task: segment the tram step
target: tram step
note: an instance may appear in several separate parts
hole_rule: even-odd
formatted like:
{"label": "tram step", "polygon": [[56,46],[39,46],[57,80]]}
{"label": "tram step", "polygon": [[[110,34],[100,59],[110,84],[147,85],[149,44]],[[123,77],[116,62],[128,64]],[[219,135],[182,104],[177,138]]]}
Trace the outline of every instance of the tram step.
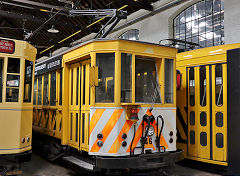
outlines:
{"label": "tram step", "polygon": [[63,157],[63,160],[67,161],[76,165],[80,167],[88,170],[93,171],[94,167],[94,165],[85,161],[82,160],[73,156],[66,156],[68,157]]}

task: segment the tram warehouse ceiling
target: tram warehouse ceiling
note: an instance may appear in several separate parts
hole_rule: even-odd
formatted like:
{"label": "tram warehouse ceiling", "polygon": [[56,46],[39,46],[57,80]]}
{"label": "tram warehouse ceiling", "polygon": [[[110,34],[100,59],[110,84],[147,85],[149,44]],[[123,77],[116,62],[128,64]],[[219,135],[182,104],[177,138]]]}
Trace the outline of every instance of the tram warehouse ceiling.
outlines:
{"label": "tram warehouse ceiling", "polygon": [[[125,6],[124,10],[127,11],[128,15],[141,9],[152,11],[153,9],[151,3],[158,1],[156,0],[101,0],[103,1],[95,0],[22,0],[0,0],[0,36],[15,39],[26,40],[37,48],[39,53],[54,45],[55,49],[66,46],[68,47],[71,43],[93,32],[97,33],[101,28],[110,19],[105,19],[87,28],[86,27],[100,18],[99,16],[86,16],[72,15],[69,13],[73,10],[83,10],[114,9],[118,9]],[[75,33],[80,30],[83,30],[70,38],[60,43],[58,42]],[[47,32],[52,28],[56,28],[59,32],[55,33]]]}

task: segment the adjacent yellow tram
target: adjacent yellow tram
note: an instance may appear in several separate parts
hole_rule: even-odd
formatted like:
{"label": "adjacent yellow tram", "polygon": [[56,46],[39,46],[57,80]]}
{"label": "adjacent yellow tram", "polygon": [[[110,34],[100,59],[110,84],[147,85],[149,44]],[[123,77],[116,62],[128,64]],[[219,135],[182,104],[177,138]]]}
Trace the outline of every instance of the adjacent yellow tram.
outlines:
{"label": "adjacent yellow tram", "polygon": [[62,156],[65,151],[69,151],[67,157],[65,152],[63,159],[89,170],[110,169],[145,169],[169,166],[181,158],[181,151],[177,150],[176,145],[176,101],[175,58],[177,51],[176,49],[148,43],[124,40],[111,40],[99,39],[86,42],[74,47],[63,53],[36,64],[34,90],[34,111],[33,126],[34,134],[39,137],[34,139],[36,146],[44,145],[43,150],[50,160],[54,160]]}
{"label": "adjacent yellow tram", "polygon": [[177,54],[176,66],[177,72],[177,117],[178,139],[178,148],[185,150],[184,154],[186,158],[209,163],[226,166],[231,170],[237,170],[240,174],[238,167],[240,158],[238,150],[239,130],[237,117],[239,96],[235,91],[238,91],[239,77],[239,53],[240,44],[228,44],[230,45],[225,45],[200,49]]}
{"label": "adjacent yellow tram", "polygon": [[36,55],[37,50],[31,45],[24,41],[14,40],[2,38],[0,40],[0,170],[7,171],[6,169],[13,169],[17,163],[28,161],[31,159],[31,152],[32,130],[32,114],[33,106],[32,99],[33,87],[34,67]]}

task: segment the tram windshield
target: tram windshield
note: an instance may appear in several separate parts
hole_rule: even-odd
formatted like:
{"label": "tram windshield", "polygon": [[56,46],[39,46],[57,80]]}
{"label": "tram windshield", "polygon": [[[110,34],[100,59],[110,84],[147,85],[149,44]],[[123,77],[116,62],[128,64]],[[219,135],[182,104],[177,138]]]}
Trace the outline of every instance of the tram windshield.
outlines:
{"label": "tram windshield", "polygon": [[136,96],[135,95],[136,101],[135,99],[136,102],[153,103],[161,103],[161,98],[160,100],[159,91],[160,93],[159,87],[156,81],[157,80],[156,75],[156,67],[155,60],[153,59],[149,59],[141,57],[136,56],[135,63],[135,78],[136,84],[135,88]]}

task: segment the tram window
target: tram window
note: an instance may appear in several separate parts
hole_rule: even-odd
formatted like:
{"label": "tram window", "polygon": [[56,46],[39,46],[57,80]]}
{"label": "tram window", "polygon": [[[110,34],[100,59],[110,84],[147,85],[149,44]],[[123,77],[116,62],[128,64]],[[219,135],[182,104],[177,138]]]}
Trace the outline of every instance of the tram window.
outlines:
{"label": "tram window", "polygon": [[207,146],[207,133],[205,132],[201,132],[200,135],[200,144],[203,146]]}
{"label": "tram window", "polygon": [[18,75],[14,75],[10,74],[12,75],[7,75],[7,80],[6,87],[7,85],[6,94],[6,102],[18,102],[19,88],[20,76]]}
{"label": "tram window", "polygon": [[38,103],[36,104],[41,105],[42,103],[42,77],[41,75],[38,79]]}
{"label": "tram window", "polygon": [[132,102],[132,69],[132,55],[130,54],[122,53],[121,56],[121,102]]}
{"label": "tram window", "polygon": [[96,56],[96,64],[98,67],[99,72],[98,73],[98,77],[99,85],[100,86],[96,87],[96,102],[99,103],[110,103],[114,102],[114,83],[115,65],[115,53],[97,53]]}
{"label": "tram window", "polygon": [[48,105],[48,86],[49,78],[48,80],[49,76],[50,75],[46,74],[45,73],[44,78],[43,93],[43,105]]}
{"label": "tram window", "polygon": [[194,106],[195,104],[195,85],[194,72],[194,68],[190,68],[189,73],[189,88],[190,102],[190,106]]}
{"label": "tram window", "polygon": [[10,73],[20,73],[20,59],[16,58],[9,58],[8,61],[8,65],[7,72]]}
{"label": "tram window", "polygon": [[37,89],[37,78],[35,78],[34,83],[34,90],[33,101],[33,105],[36,105],[36,101]]}
{"label": "tram window", "polygon": [[30,60],[25,60],[25,73],[24,88],[24,102],[31,102],[32,88],[32,76],[33,62],[29,61]]}
{"label": "tram window", "polygon": [[206,97],[207,99],[206,94],[206,67],[204,66],[202,67],[200,67],[200,105],[202,106],[206,106]]}
{"label": "tram window", "polygon": [[50,96],[50,104],[51,106],[55,106],[56,104],[56,72],[52,72],[51,75],[51,81]]}
{"label": "tram window", "polygon": [[2,81],[3,67],[3,60],[4,59],[0,58],[0,102],[2,102]]}
{"label": "tram window", "polygon": [[173,103],[173,60],[171,59],[165,59],[165,103]]}
{"label": "tram window", "polygon": [[217,106],[222,106],[223,104],[223,80],[222,69],[222,65],[216,65],[215,70],[215,93],[216,91],[215,97],[215,101]]}
{"label": "tram window", "polygon": [[135,78],[136,82],[135,91],[136,92],[135,101],[138,102],[152,103],[152,97],[155,93],[156,96],[154,97],[155,101],[153,102],[157,103],[161,103],[160,97],[159,94],[159,86],[157,86],[156,81],[156,69],[155,60],[153,59],[148,59],[136,56],[135,61]]}
{"label": "tram window", "polygon": [[62,105],[62,69],[60,72],[60,84],[59,97],[59,105]]}
{"label": "tram window", "polygon": [[8,58],[8,66],[7,71],[11,74],[7,74],[7,78],[6,87],[7,85],[6,94],[6,102],[18,102],[20,81],[20,59],[16,58]]}
{"label": "tram window", "polygon": [[224,144],[224,137],[222,133],[217,133],[216,136],[216,146],[219,148],[223,148]]}

